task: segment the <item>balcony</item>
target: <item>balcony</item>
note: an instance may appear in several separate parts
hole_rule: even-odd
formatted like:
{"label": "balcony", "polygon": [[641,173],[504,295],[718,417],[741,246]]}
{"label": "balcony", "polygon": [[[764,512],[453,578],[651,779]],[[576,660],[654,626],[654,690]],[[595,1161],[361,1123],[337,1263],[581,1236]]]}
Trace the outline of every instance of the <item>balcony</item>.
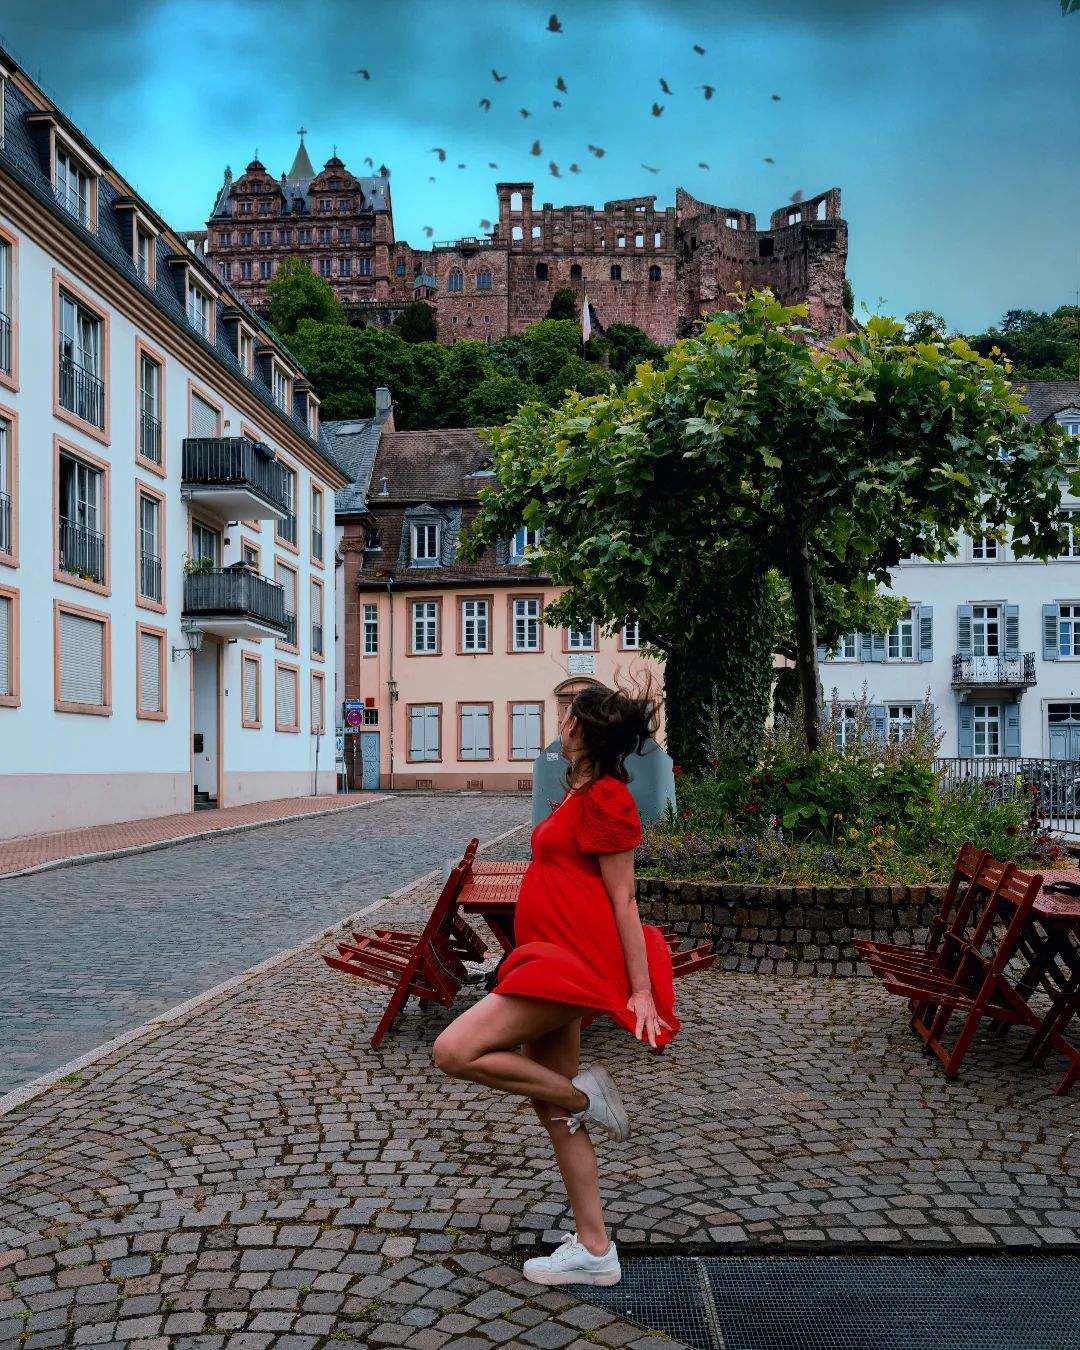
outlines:
{"label": "balcony", "polygon": [[1035,652],[980,656],[961,654],[953,654],[952,688],[962,692],[977,693],[993,690],[1023,690],[1036,684]]}
{"label": "balcony", "polygon": [[105,581],[105,539],[103,534],[61,517],[59,524],[58,550],[60,568],[65,572],[103,585]]}
{"label": "balcony", "polygon": [[100,428],[104,428],[104,400],[105,386],[102,380],[90,371],[83,368],[61,350],[59,361],[59,401],[61,406],[84,421]]}
{"label": "balcony", "polygon": [[182,493],[185,498],[211,510],[223,520],[282,520],[289,514],[288,482],[285,470],[268,446],[245,437],[217,437],[213,438],[186,438],[183,442]]}
{"label": "balcony", "polygon": [[204,632],[224,637],[258,639],[263,637],[284,638],[288,630],[283,587],[246,568],[239,567],[192,571],[185,575],[182,618],[193,622]]}

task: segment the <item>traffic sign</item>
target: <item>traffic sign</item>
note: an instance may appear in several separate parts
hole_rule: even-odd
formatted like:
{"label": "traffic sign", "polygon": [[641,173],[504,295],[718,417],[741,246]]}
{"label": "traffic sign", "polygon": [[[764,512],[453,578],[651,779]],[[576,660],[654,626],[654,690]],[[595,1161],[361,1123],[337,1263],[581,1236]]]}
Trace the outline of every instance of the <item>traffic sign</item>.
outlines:
{"label": "traffic sign", "polygon": [[362,705],[359,707],[352,707],[347,709],[345,715],[346,724],[350,727],[355,728],[360,726],[362,721]]}

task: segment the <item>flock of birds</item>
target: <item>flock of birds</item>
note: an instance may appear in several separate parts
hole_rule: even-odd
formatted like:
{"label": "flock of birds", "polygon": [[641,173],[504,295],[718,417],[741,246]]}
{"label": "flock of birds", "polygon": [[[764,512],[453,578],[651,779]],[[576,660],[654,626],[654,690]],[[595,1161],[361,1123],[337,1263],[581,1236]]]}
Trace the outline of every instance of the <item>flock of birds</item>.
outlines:
{"label": "flock of birds", "polygon": [[[551,13],[545,29],[550,34],[561,34],[565,31],[557,14]],[[661,94],[669,99],[676,94],[666,78],[661,76],[659,82]],[[704,83],[695,87],[702,92],[706,103],[714,97],[716,86]],[[589,143],[585,150],[597,159],[602,159],[606,153],[605,148]],[[552,158],[548,165],[548,173],[559,180],[563,176],[561,166]],[[554,88],[557,93],[565,95],[569,91],[564,76],[559,75],[555,81]],[[435,146],[429,152],[437,156],[440,164],[446,164],[448,153],[445,147]],[[664,114],[666,105],[654,100],[651,104],[651,115],[657,119]],[[540,139],[534,139],[529,152],[534,157],[542,157],[544,152]],[[493,105],[491,97],[484,96],[479,99],[479,109],[486,113],[491,111]],[[509,77],[492,67],[491,75],[496,85],[504,84]],[[365,68],[359,68],[353,72],[367,82],[371,79],[371,71]],[[566,167],[569,174],[578,175],[583,171],[579,163],[572,162]],[[700,57],[706,56],[706,48],[696,42],[691,50]],[[656,175],[662,171],[659,167],[642,163],[641,169]],[[517,111],[524,121],[534,116],[529,108],[521,108]],[[563,107],[563,100],[554,97],[550,102],[556,111]],[[802,198],[802,190],[796,190],[789,199],[797,204]],[[706,161],[698,161],[697,168],[707,172],[711,168]],[[434,235],[433,227],[424,225],[423,230],[428,239]],[[480,229],[491,229],[491,221],[484,219],[480,221]],[[764,164],[775,165],[775,159],[770,156],[764,156]],[[781,94],[773,93],[770,98],[774,102],[781,102]],[[379,172],[388,177],[389,169],[382,164]],[[498,170],[496,162],[488,161],[488,169]],[[462,170],[468,168],[464,162],[457,162],[457,169]],[[372,157],[367,157],[364,164],[374,167]],[[436,175],[430,175],[428,181],[436,182]]]}

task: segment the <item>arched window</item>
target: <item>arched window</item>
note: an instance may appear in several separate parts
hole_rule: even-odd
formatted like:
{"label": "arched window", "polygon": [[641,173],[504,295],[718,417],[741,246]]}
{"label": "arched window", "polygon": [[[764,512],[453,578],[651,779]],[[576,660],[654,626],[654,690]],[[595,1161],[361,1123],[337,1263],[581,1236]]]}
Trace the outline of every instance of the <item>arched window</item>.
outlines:
{"label": "arched window", "polygon": [[611,280],[616,281],[620,281],[622,278],[622,272],[621,265],[615,264],[611,266],[610,275]]}
{"label": "arched window", "polygon": [[540,225],[533,225],[531,231],[531,237],[535,240],[540,239],[542,235],[542,231]]}
{"label": "arched window", "polygon": [[477,274],[476,279],[476,288],[479,290],[491,290],[492,276],[491,271],[487,268],[481,268]]}
{"label": "arched window", "polygon": [[448,281],[448,290],[451,292],[459,292],[463,290],[464,284],[464,277],[461,269],[455,267],[449,272]]}
{"label": "arched window", "polygon": [[519,241],[523,240],[523,228],[519,225],[512,226],[512,239],[515,241]]}
{"label": "arched window", "polygon": [[397,276],[404,276],[406,273],[406,265],[404,259],[399,259],[396,265],[395,271]]}
{"label": "arched window", "polygon": [[582,267],[578,264],[572,264],[570,270],[570,276],[572,280],[580,280],[582,276]]}
{"label": "arched window", "polygon": [[661,268],[657,265],[654,264],[649,267],[648,274],[648,279],[653,282],[661,280]]}
{"label": "arched window", "polygon": [[535,273],[536,279],[544,280],[548,279],[548,264],[539,261],[535,266]]}
{"label": "arched window", "polygon": [[519,192],[512,192],[510,198],[510,211],[518,212],[522,210],[522,194]]}

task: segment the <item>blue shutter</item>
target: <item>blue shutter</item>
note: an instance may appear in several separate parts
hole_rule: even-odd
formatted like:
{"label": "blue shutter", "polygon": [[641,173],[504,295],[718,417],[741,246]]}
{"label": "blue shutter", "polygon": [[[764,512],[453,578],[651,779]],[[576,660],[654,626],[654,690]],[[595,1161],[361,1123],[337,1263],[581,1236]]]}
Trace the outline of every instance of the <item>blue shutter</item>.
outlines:
{"label": "blue shutter", "polygon": [[510,564],[510,540],[500,538],[496,542],[495,551],[497,564],[501,566],[506,566]]}
{"label": "blue shutter", "polygon": [[874,659],[872,653],[872,634],[868,632],[861,632],[856,635],[857,647],[860,661],[868,662]]}
{"label": "blue shutter", "polygon": [[888,723],[886,705],[869,705],[868,712],[871,734],[875,742],[880,745],[885,745],[887,738],[887,731]]}
{"label": "blue shutter", "polygon": [[817,659],[819,663],[828,659],[828,649],[825,643],[818,643],[816,649]]}
{"label": "blue shutter", "polygon": [[1004,608],[1005,628],[1005,657],[1016,658],[1019,654],[1019,606],[1015,604],[1006,604]]}
{"label": "blue shutter", "polygon": [[871,660],[876,661],[884,661],[886,657],[886,635],[883,633],[874,633],[872,636],[872,651]]}
{"label": "blue shutter", "polygon": [[971,704],[961,703],[958,708],[958,756],[963,757],[973,757],[973,709]]}
{"label": "blue shutter", "polygon": [[929,662],[933,660],[933,607],[929,605],[918,605],[917,610],[918,636],[918,658],[920,662]]}
{"label": "blue shutter", "polygon": [[1005,757],[1018,758],[1020,754],[1020,709],[1019,704],[1014,702],[1003,706],[1004,727],[1003,748]]}
{"label": "blue shutter", "polygon": [[1059,608],[1057,603],[1043,605],[1042,609],[1043,629],[1043,660],[1056,661],[1059,655],[1058,635]]}
{"label": "blue shutter", "polygon": [[972,604],[962,604],[957,606],[957,653],[962,656],[970,657],[973,653],[972,625],[973,609]]}

